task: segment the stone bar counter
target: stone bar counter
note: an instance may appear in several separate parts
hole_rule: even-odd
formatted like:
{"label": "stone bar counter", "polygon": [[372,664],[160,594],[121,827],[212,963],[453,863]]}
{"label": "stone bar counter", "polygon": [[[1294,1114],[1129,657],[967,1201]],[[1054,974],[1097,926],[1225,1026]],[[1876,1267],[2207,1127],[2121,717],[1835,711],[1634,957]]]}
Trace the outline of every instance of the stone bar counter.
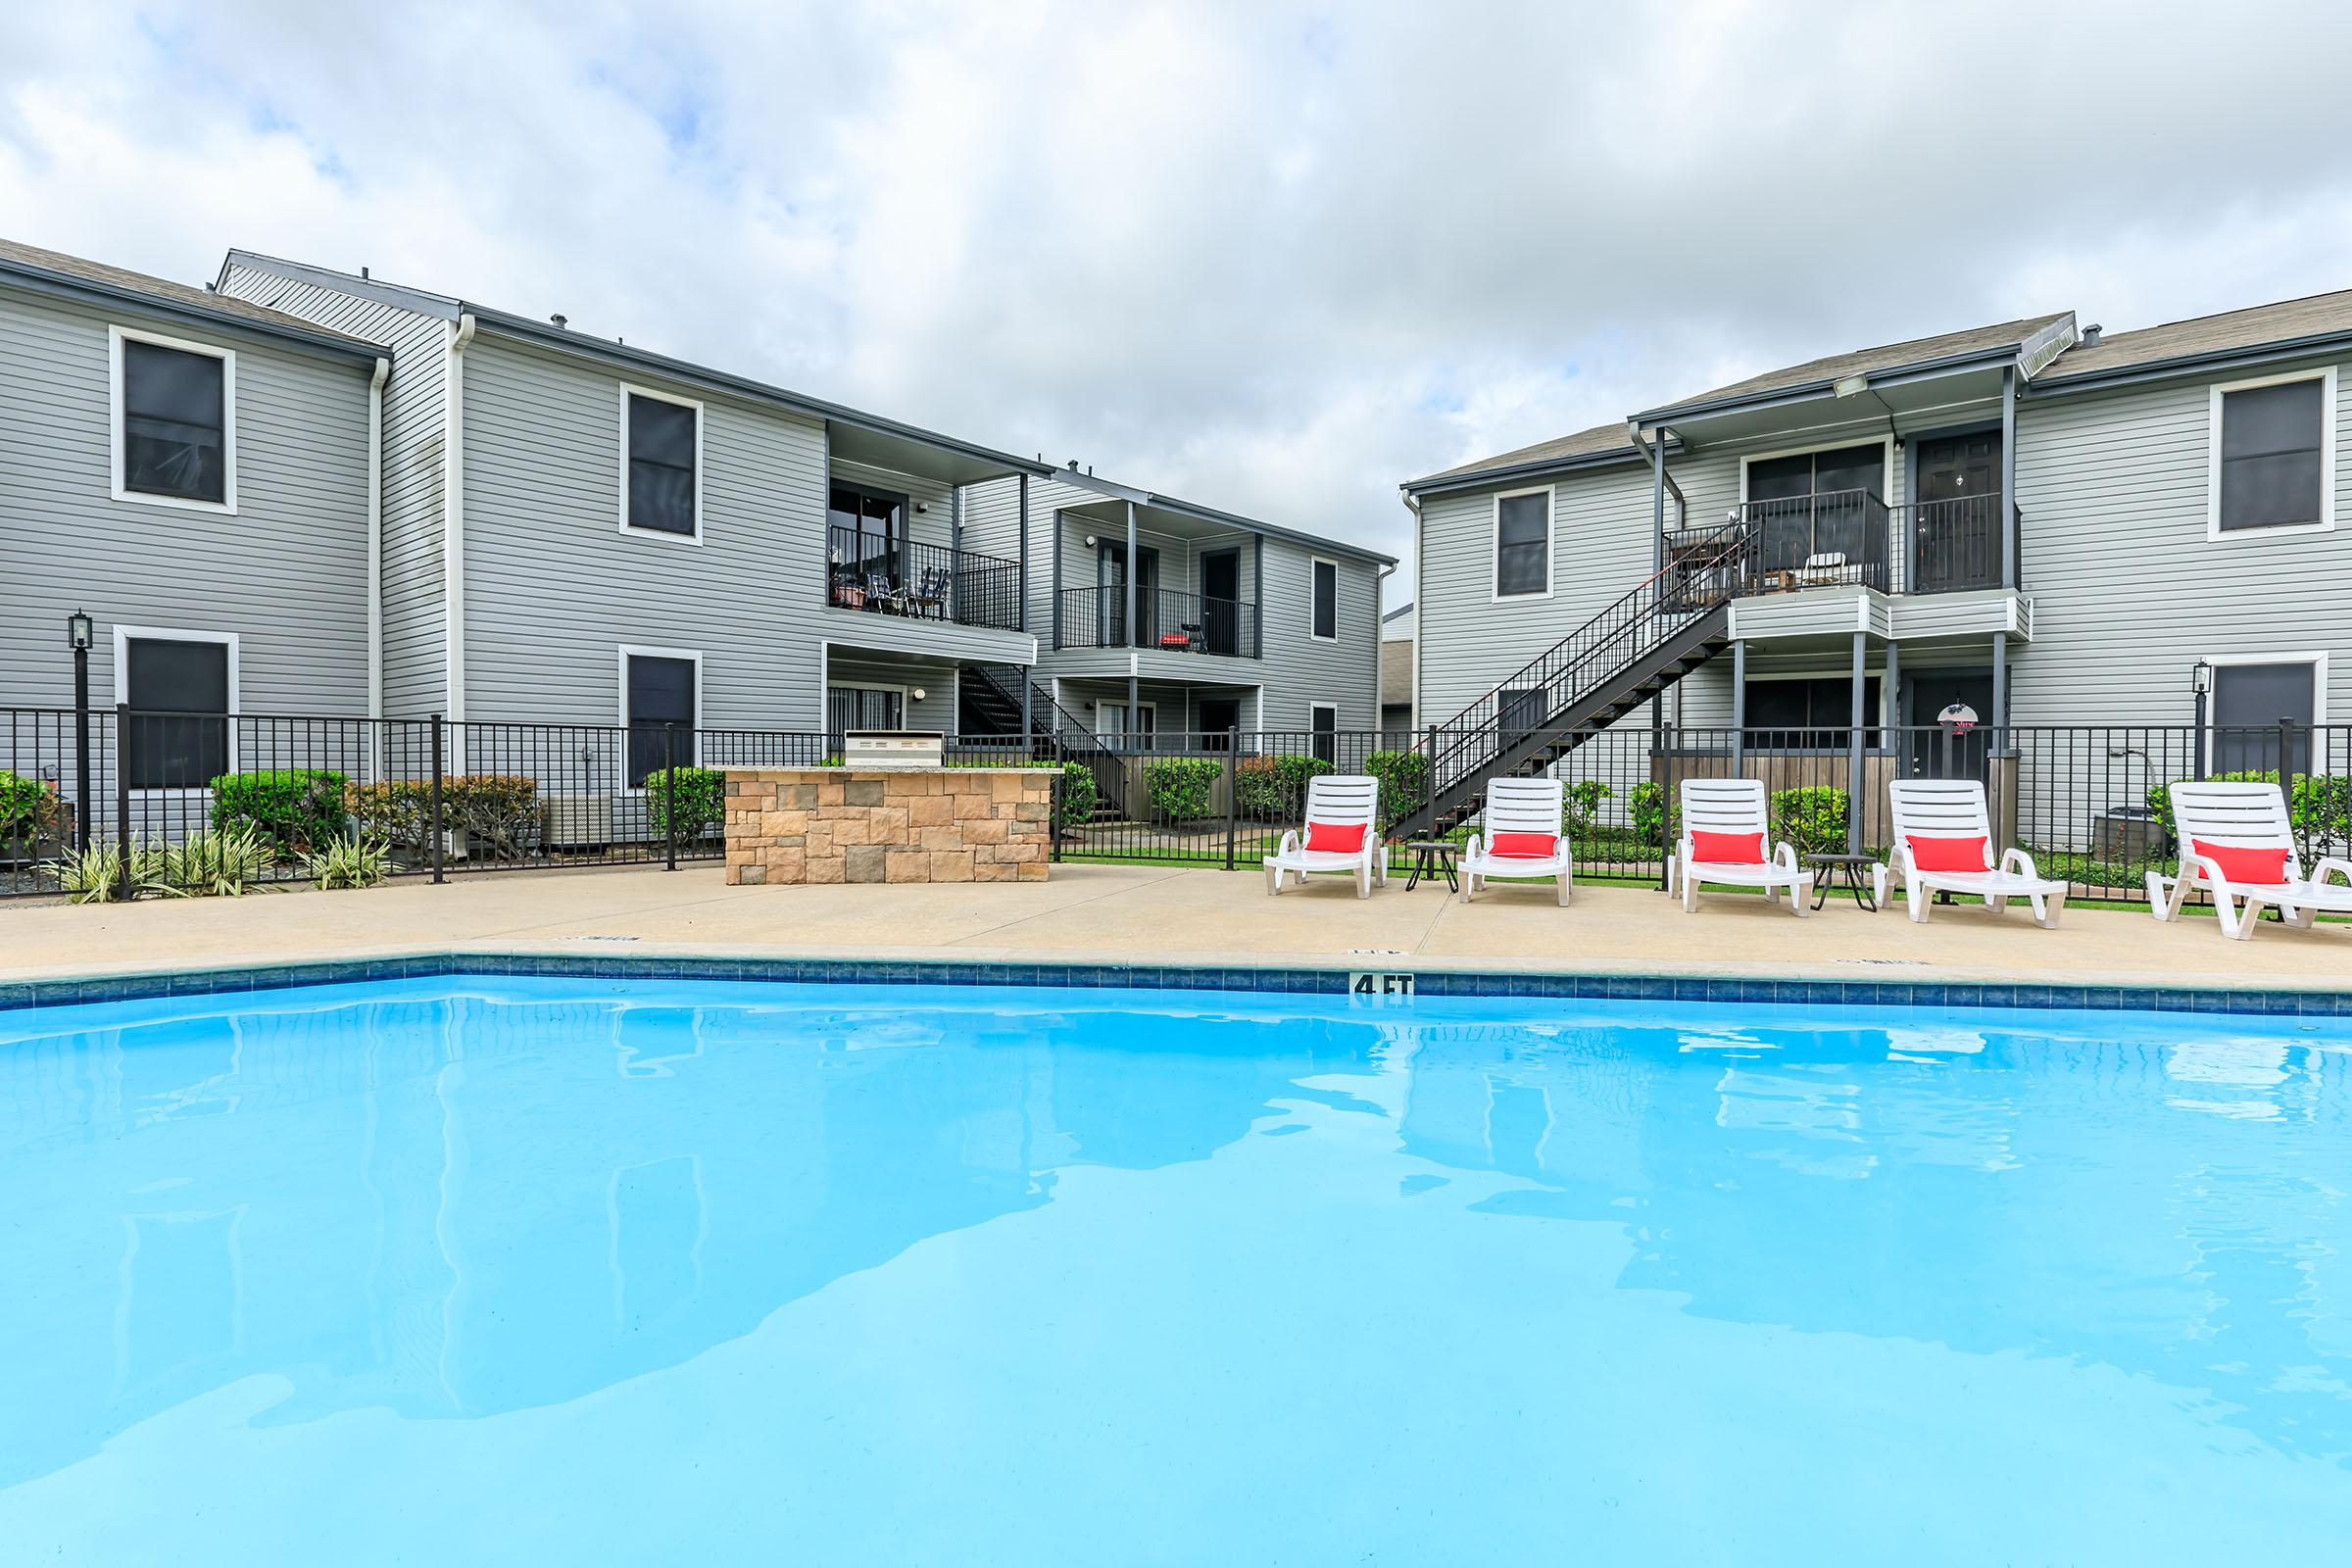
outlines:
{"label": "stone bar counter", "polygon": [[1007,882],[1047,879],[1049,864],[1053,769],[996,767],[806,767],[726,770],[725,881],[730,885],[865,882],[880,883]]}

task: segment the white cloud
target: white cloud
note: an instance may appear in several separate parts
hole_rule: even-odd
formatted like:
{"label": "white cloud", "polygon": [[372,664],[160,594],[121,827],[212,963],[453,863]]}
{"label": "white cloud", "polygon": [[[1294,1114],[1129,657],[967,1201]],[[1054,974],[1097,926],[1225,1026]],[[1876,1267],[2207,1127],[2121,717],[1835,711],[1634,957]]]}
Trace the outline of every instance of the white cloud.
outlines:
{"label": "white cloud", "polygon": [[155,2],[16,9],[0,17],[0,232],[185,279],[208,278],[232,243],[351,267],[585,326],[1224,507],[1404,551],[1397,479],[1561,433],[1782,362],[2067,306],[2113,328],[2351,284],[2352,171],[2338,156],[2352,113],[2333,78],[2352,24],[2335,7],[2004,4],[1960,11],[1736,4],[1596,10],[1546,5],[796,5],[367,7]]}

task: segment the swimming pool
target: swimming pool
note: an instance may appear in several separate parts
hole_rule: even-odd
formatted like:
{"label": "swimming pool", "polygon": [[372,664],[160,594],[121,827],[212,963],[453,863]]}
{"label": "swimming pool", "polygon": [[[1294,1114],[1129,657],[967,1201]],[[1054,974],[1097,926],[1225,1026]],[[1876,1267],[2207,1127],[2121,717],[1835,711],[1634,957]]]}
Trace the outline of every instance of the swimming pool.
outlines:
{"label": "swimming pool", "polygon": [[1376,1004],[1286,995],[440,978],[0,1013],[0,1540],[34,1561],[739,1561],[975,1563],[2330,1560],[2352,1535],[2352,1035],[2332,1019],[1452,999]]}

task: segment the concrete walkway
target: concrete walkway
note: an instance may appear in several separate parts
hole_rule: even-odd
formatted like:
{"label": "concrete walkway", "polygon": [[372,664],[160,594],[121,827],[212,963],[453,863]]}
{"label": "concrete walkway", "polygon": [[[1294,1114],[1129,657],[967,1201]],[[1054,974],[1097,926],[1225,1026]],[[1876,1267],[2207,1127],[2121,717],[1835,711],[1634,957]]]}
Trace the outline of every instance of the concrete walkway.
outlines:
{"label": "concrete walkway", "polygon": [[2267,922],[2249,943],[2228,942],[2210,917],[2162,926],[2143,912],[2072,906],[2054,933],[1975,906],[1938,908],[1924,928],[1894,910],[1869,915],[1841,899],[1805,921],[1750,896],[1712,897],[1693,916],[1654,890],[1589,886],[1563,910],[1546,888],[1498,889],[1464,906],[1437,882],[1406,893],[1400,877],[1365,902],[1337,878],[1268,899],[1260,875],[1140,865],[1066,864],[1043,884],[891,886],[725,887],[718,868],[479,874],[439,887],[412,881],[363,892],[299,892],[112,906],[0,905],[0,981],[419,953],[625,953],[1415,968],[1460,968],[1820,978],[1962,979],[2206,987],[2271,985],[2352,990],[2352,925],[2297,930]]}

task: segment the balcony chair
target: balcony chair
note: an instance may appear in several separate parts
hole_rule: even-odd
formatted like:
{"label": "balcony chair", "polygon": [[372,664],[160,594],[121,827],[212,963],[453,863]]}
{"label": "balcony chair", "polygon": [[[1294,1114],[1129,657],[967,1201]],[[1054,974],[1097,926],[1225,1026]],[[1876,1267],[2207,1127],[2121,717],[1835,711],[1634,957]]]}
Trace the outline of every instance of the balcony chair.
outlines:
{"label": "balcony chair", "polygon": [[2352,862],[2331,856],[2319,859],[2308,878],[2304,875],[2283,794],[2278,784],[2265,782],[2180,782],[2167,789],[2181,851],[2176,875],[2168,878],[2151,869],[2144,877],[2152,912],[2160,922],[2177,918],[2190,891],[2203,890],[2212,895],[2223,933],[2236,941],[2251,938],[2263,906],[2277,906],[2284,920],[2308,929],[2318,913],[2352,913]]}
{"label": "balcony chair", "polygon": [[1554,880],[1558,905],[1567,906],[1572,900],[1573,857],[1571,842],[1563,827],[1564,784],[1556,777],[1513,778],[1496,778],[1489,784],[1483,814],[1485,832],[1471,836],[1462,851],[1460,898],[1467,905],[1488,879]]}
{"label": "balcony chair", "polygon": [[1369,898],[1375,879],[1384,886],[1388,879],[1387,856],[1377,828],[1379,782],[1369,775],[1325,774],[1308,779],[1304,830],[1286,830],[1274,854],[1264,858],[1268,896],[1280,895],[1286,874],[1298,877],[1301,885],[1309,873],[1346,873],[1356,878],[1358,899]]}
{"label": "balcony chair", "polygon": [[2002,853],[1997,868],[1990,859],[1991,836],[1984,784],[1974,779],[1890,780],[1888,787],[1894,845],[1892,862],[1873,867],[1874,896],[1883,907],[1887,902],[1890,885],[1898,879],[1905,885],[1909,918],[1922,924],[1928,919],[1933,893],[1942,891],[1981,896],[1995,912],[2005,909],[2009,897],[2027,898],[2037,926],[2056,928],[2068,892],[2068,883],[2041,877],[2030,854],[2014,846]]}
{"label": "balcony chair", "polygon": [[1809,913],[1806,896],[1814,879],[1812,873],[1800,868],[1793,845],[1787,841],[1770,846],[1766,788],[1761,779],[1686,779],[1680,785],[1681,831],[1676,851],[1667,867],[1668,893],[1680,892],[1685,911],[1697,911],[1699,889],[1705,884],[1761,888],[1768,903],[1776,902],[1781,888],[1788,889],[1791,912],[1802,918]]}
{"label": "balcony chair", "polygon": [[1808,557],[1797,575],[1798,585],[1804,587],[1857,583],[1861,580],[1859,571],[1848,564],[1847,557],[1842,551],[1819,552]]}

